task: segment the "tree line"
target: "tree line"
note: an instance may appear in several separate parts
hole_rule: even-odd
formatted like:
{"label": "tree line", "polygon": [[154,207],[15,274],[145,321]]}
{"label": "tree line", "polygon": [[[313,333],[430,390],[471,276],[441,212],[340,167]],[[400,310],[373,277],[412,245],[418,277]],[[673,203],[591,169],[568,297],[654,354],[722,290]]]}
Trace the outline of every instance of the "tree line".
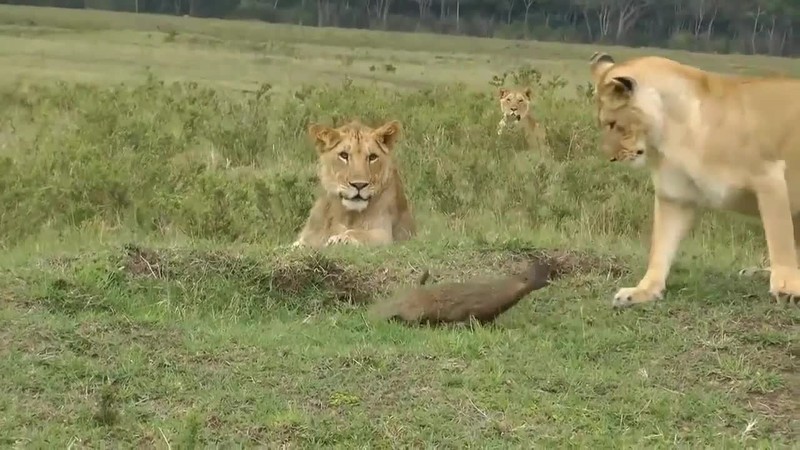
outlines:
{"label": "tree line", "polygon": [[254,19],[278,23],[403,31],[419,31],[488,37],[663,47],[722,53],[764,54],[790,56],[800,52],[800,45],[793,29],[800,23],[800,0],[2,0],[1,3],[95,9],[222,18]]}

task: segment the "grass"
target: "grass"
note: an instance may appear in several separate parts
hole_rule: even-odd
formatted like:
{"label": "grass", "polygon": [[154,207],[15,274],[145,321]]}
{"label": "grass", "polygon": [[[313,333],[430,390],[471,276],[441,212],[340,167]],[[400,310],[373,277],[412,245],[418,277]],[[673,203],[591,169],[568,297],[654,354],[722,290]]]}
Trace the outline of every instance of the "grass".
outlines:
{"label": "grass", "polygon": [[[617,313],[609,307],[613,291],[640,278],[646,258],[652,192],[645,175],[610,166],[595,155],[597,135],[585,88],[590,47],[438,36],[306,28],[208,20],[0,6],[0,202],[5,206],[0,216],[0,444],[6,446],[117,446],[172,447],[250,445],[307,447],[406,446],[793,447],[800,436],[800,310],[769,304],[766,280],[736,277],[737,269],[757,263],[766,248],[758,221],[728,214],[707,214],[684,245],[663,302]],[[320,253],[287,251],[314,197],[314,153],[303,132],[309,121],[337,122],[357,116],[371,122],[399,118],[406,130],[397,151],[421,231],[416,240],[382,249],[332,248]],[[533,253],[556,255],[561,275],[551,287],[534,293],[491,326],[411,329],[364,319],[365,305],[411,282],[426,267],[439,279],[461,279],[514,271]],[[536,112],[548,129],[551,153],[539,155],[525,150],[521,134],[497,138],[493,76],[535,87]],[[655,52],[719,70],[798,72],[795,60],[613,48],[614,56]]]}

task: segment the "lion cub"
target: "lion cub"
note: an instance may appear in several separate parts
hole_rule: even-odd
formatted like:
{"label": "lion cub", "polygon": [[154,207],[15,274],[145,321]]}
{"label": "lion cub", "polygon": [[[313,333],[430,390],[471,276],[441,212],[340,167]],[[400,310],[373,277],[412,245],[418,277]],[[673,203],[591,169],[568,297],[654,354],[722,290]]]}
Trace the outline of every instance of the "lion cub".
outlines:
{"label": "lion cub", "polygon": [[397,121],[390,121],[375,129],[354,121],[334,129],[320,124],[311,124],[307,130],[318,152],[318,175],[322,189],[310,211],[308,219],[293,246],[306,246],[318,248],[334,244],[379,245],[408,239],[415,235],[416,227],[393,152],[401,131],[401,124]]}
{"label": "lion cub", "polygon": [[543,288],[549,284],[551,268],[548,263],[536,262],[524,271],[518,274],[492,280],[442,283],[430,286],[423,286],[429,275],[427,270],[422,276],[417,287],[388,301],[374,304],[369,311],[370,316],[377,319],[394,319],[409,323],[420,323],[434,324],[450,322],[464,322],[473,318],[483,324],[487,324],[516,304],[530,292]]}
{"label": "lion cub", "polygon": [[529,145],[535,148],[541,149],[547,147],[546,133],[545,128],[534,119],[530,110],[530,104],[532,97],[532,91],[530,87],[523,90],[513,90],[502,88],[499,91],[499,100],[502,117],[498,125],[497,134],[501,135],[507,128],[515,126],[522,126]]}

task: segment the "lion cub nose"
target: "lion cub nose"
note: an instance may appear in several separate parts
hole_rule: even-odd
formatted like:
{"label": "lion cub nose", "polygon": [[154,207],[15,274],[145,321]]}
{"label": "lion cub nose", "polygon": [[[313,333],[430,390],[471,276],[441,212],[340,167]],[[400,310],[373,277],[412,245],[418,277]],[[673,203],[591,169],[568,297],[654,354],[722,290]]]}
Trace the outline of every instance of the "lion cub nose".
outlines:
{"label": "lion cub nose", "polygon": [[360,191],[362,189],[366,187],[370,183],[366,182],[350,182],[349,184],[353,187]]}

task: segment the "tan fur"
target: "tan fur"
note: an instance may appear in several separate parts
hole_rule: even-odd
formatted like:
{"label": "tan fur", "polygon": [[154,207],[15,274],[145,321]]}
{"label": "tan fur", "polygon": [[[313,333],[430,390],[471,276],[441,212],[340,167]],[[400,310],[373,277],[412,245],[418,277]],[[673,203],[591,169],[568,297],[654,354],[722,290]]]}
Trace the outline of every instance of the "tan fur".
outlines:
{"label": "tan fur", "polygon": [[661,57],[643,57],[616,64],[608,54],[594,54],[590,70],[594,80],[598,123],[602,129],[602,150],[610,160],[649,168],[655,189],[654,222],[648,267],[638,286],[619,289],[613,303],[618,307],[660,299],[675,255],[683,238],[691,228],[698,209],[727,210],[760,217],[765,231],[770,265],[770,293],[777,298],[800,299],[800,277],[796,246],[800,234],[800,79],[732,76],[708,72]]}
{"label": "tan fur", "polygon": [[370,308],[369,316],[379,320],[393,319],[412,324],[430,324],[463,322],[474,319],[484,324],[491,322],[498,316],[516,304],[529,293],[542,288],[549,284],[550,268],[547,263],[537,262],[520,274],[508,277],[485,281],[454,282],[423,286],[429,271],[424,273],[416,287],[385,302],[377,303]]}
{"label": "tan fur", "polygon": [[390,121],[375,129],[354,121],[337,128],[316,124],[309,125],[308,131],[319,155],[318,174],[322,191],[314,204],[304,227],[293,245],[317,248],[333,244],[382,245],[409,239],[415,235],[416,227],[393,152],[401,131],[401,124],[397,121]]}
{"label": "tan fur", "polygon": [[532,90],[528,87],[523,90],[517,90],[502,88],[498,91],[499,97],[499,101],[502,117],[498,125],[497,134],[500,135],[509,127],[516,126],[521,126],[526,137],[528,143],[532,148],[541,149],[546,148],[547,144],[546,132],[543,126],[535,120],[531,111]]}

